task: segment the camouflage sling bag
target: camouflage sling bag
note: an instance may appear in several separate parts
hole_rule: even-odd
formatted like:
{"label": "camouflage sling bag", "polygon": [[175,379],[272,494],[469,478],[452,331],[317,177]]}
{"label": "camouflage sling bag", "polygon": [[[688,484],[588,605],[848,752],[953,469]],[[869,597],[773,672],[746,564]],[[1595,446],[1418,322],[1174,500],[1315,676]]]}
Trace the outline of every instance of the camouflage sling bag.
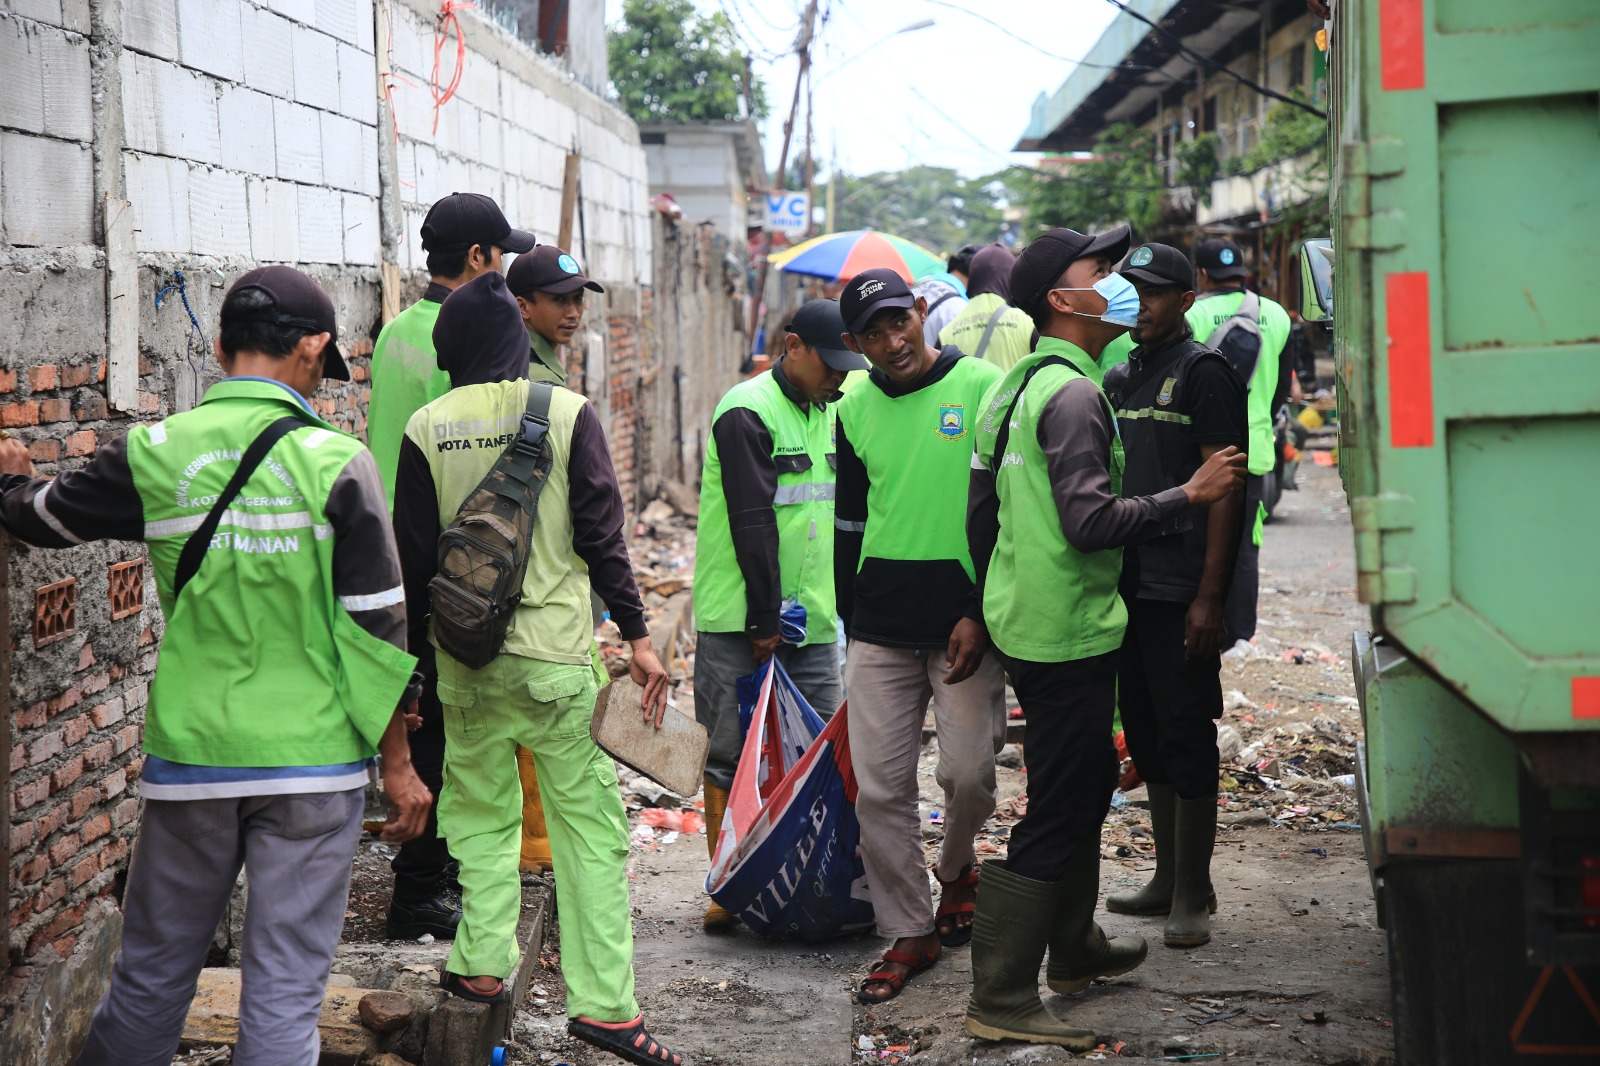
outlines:
{"label": "camouflage sling bag", "polygon": [[529,387],[527,407],[515,437],[464,503],[438,541],[438,573],[429,582],[434,636],[440,648],[471,669],[483,669],[498,655],[520,602],[539,496],[549,476],[553,458],[548,436],[552,385],[533,381]]}

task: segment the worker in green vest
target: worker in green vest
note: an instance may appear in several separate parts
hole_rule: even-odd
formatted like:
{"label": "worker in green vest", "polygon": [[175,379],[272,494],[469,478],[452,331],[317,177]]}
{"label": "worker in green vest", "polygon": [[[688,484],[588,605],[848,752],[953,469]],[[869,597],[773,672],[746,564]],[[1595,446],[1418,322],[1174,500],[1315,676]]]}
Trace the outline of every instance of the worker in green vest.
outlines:
{"label": "worker in green vest", "polygon": [[[1292,365],[1282,357],[1293,327],[1287,313],[1279,303],[1245,289],[1247,270],[1240,246],[1225,238],[1210,238],[1200,243],[1195,254],[1199,293],[1186,318],[1196,341],[1221,351],[1246,383],[1249,439],[1245,499],[1246,517],[1231,588],[1224,608],[1228,645],[1252,638],[1256,632],[1260,550],[1266,513],[1264,479],[1276,466],[1273,418],[1288,392]],[[1225,324],[1236,337],[1231,341],[1216,340]],[[1230,320],[1247,319],[1243,329],[1230,325]],[[1237,343],[1254,334],[1259,342]]]}
{"label": "worker in green vest", "polygon": [[[141,821],[123,898],[120,951],[77,1062],[83,1066],[165,1066],[173,1059],[211,942],[243,866],[249,878],[235,1062],[311,1062],[319,1045],[318,1018],[343,922],[373,753],[378,751],[391,814],[382,839],[399,843],[420,832],[433,798],[412,768],[405,733],[415,696],[405,696],[415,659],[405,652],[406,610],[395,547],[376,466],[361,443],[317,418],[307,400],[324,377],[348,382],[350,373],[337,348],[333,303],[314,281],[288,266],[268,266],[244,273],[223,297],[216,354],[228,377],[210,388],[196,408],[132,430],[100,447],[85,467],[33,480],[28,449],[15,438],[0,441],[0,520],[13,536],[41,547],[62,548],[102,538],[146,543],[166,625],[144,720]],[[254,467],[232,494],[226,488],[246,463]]]}
{"label": "worker in green vest", "polygon": [[530,338],[531,350],[530,379],[566,384],[567,375],[557,349],[570,344],[584,319],[584,291],[605,292],[600,284],[584,276],[576,260],[560,247],[541,244],[530,252],[516,257],[506,272],[507,287],[515,298]]}
{"label": "worker in green vest", "polygon": [[993,244],[978,251],[972,259],[968,284],[969,300],[965,307],[939,334],[939,345],[956,347],[975,358],[986,359],[1005,371],[1030,352],[1038,335],[1029,316],[1009,304],[1009,277],[1016,258],[1005,245]]}
{"label": "worker in green vest", "polygon": [[[565,385],[568,377],[557,347],[570,344],[584,317],[583,293],[587,290],[603,293],[605,288],[583,275],[575,259],[557,246],[542,245],[516,257],[506,272],[506,286],[515,298],[530,340],[529,380]],[[517,755],[524,796],[521,868],[533,872],[548,872],[553,866],[547,826],[537,780],[536,764],[529,749],[518,747]],[[600,625],[602,607],[595,607],[595,625]]]}
{"label": "worker in green vest", "polygon": [[1099,892],[1100,831],[1118,775],[1111,728],[1116,698],[1116,670],[1128,614],[1118,592],[1123,546],[1158,536],[1189,507],[1206,506],[1232,493],[1244,476],[1245,455],[1232,447],[1219,450],[1184,483],[1151,496],[1121,498],[1123,450],[1096,360],[1108,341],[1134,326],[1140,302],[1132,284],[1111,269],[1129,248],[1129,231],[1124,225],[1097,237],[1057,228],[1034,240],[1019,257],[1010,280],[1013,299],[1032,316],[1042,339],[987,395],[976,425],[976,451],[970,482],[968,530],[988,631],[1024,712],[1029,811],[1012,830],[1006,860],[985,862],[973,935],[973,988],[964,1025],[972,1035],[1091,1049],[1096,1034],[1058,1020],[1039,1000],[1037,975],[1042,957],[1049,953],[1048,984],[1057,994],[1074,994],[1094,979],[1128,972],[1142,963],[1148,950],[1141,936],[1108,938],[1093,919]]}
{"label": "worker in green vest", "polygon": [[[1220,652],[1225,640],[1224,603],[1239,542],[1243,501],[1240,493],[1205,508],[1187,508],[1155,538],[1126,548],[1120,592],[1128,612],[1117,694],[1129,752],[1146,784],[1158,866],[1148,886],[1107,897],[1108,911],[1166,917],[1163,940],[1167,947],[1193,947],[1210,940],[1210,914],[1216,907],[1210,872],[1216,825],[1219,756],[1215,722],[1223,713]],[[1244,448],[1247,439],[1244,386],[1224,357],[1193,340],[1185,315],[1194,299],[1195,271],[1181,250],[1161,243],[1135,247],[1119,270],[1139,290],[1140,306],[1130,360],[1105,372],[1104,388],[1114,407],[1126,456],[1123,495],[1153,495],[1186,482],[1210,455],[1229,446]]]}
{"label": "worker in green vest", "polygon": [[[381,329],[372,354],[367,433],[387,498],[392,506],[395,471],[405,426],[414,412],[449,389],[448,377],[436,364],[432,333],[442,303],[452,290],[486,272],[500,270],[503,252],[526,252],[535,246],[533,234],[512,228],[492,198],[476,193],[454,193],[432,205],[420,231],[430,280],[420,300],[401,312]],[[460,916],[459,888],[452,873],[455,866],[444,840],[438,835],[436,811],[430,813],[424,832],[398,849],[391,863],[395,879],[385,931],[391,939],[414,939],[427,934],[444,940],[452,937]],[[441,789],[445,739],[441,710],[433,682],[432,648],[425,645],[417,649],[425,682],[420,703],[423,725],[410,735],[412,758],[420,775],[436,797]]]}
{"label": "worker in green vest", "polygon": [[[840,297],[849,347],[865,355],[875,369],[839,406],[839,497],[836,510],[835,573],[840,611],[850,639],[845,670],[862,852],[879,935],[894,942],[855,992],[859,1003],[878,1003],[896,997],[910,978],[936,961],[944,949],[969,942],[977,881],[975,834],[996,807],[994,757],[1005,743],[1004,674],[988,648],[965,533],[965,506],[974,419],[986,389],[1002,375],[998,367],[950,345],[937,350],[926,343],[923,321],[928,306],[893,270],[875,269],[855,275]],[[918,759],[930,700],[939,739],[937,780],[944,792],[944,836],[934,873],[942,888],[936,911],[930,890],[918,803]]]}
{"label": "worker in green vest", "polygon": [[[548,438],[554,460],[537,504],[519,605],[500,653],[485,667],[473,670],[436,646],[439,697],[445,709],[446,753],[439,817],[464,888],[462,917],[440,984],[455,995],[475,1002],[500,1003],[520,953],[515,932],[523,909],[519,859],[522,795],[515,751],[518,744],[532,751],[549,817],[570,1035],[637,1062],[677,1063],[647,1031],[634,996],[632,925],[627,876],[628,828],[613,761],[590,738],[589,725],[596,697],[590,589],[598,591],[632,650],[631,675],[644,689],[644,712],[658,723],[665,708],[667,676],[653,650],[623,533],[624,509],[600,420],[586,399],[558,385],[550,398]],[[396,483],[395,522],[414,643],[428,640],[429,583],[436,574],[439,537],[503,452],[507,436],[496,428],[520,425],[529,394],[527,333],[502,275],[491,271],[454,290],[442,306],[433,336],[439,364],[451,377],[452,390],[412,415],[402,444]]]}
{"label": "worker in green vest", "polygon": [[[704,777],[708,851],[714,857],[728,797],[742,747],[737,682],[775,656],[818,714],[830,718],[841,701],[833,568],[835,461],[833,402],[846,375],[866,362],[842,346],[843,322],[836,301],[819,299],[803,304],[786,328],[781,356],[773,368],[734,386],[716,406],[702,473],[694,587],[694,609],[698,633],[695,666],[695,714],[710,736],[710,749]],[[707,932],[729,931],[738,920],[714,901],[702,920]],[[804,632],[791,629],[786,640],[780,618],[785,615]]]}

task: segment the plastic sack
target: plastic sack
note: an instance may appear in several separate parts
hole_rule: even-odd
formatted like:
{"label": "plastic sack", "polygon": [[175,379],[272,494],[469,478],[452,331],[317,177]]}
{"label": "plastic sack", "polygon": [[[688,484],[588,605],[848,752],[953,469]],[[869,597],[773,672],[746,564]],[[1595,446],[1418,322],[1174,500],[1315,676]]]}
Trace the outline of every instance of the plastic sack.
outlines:
{"label": "plastic sack", "polygon": [[826,723],[811,708],[775,658],[740,686],[741,720],[747,724],[744,743],[705,890],[760,936],[818,941],[871,927],[873,911],[858,847],[860,832],[854,806],[856,790],[848,743],[846,705]]}

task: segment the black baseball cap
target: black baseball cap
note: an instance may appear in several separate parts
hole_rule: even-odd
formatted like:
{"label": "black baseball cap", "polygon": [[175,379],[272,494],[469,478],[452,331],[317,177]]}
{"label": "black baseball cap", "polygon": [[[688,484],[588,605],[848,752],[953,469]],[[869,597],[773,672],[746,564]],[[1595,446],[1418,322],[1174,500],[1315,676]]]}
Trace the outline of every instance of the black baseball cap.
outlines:
{"label": "black baseball cap", "polygon": [[860,333],[876,313],[888,308],[904,309],[915,306],[916,298],[902,276],[891,268],[873,268],[855,275],[844,288],[839,300],[839,308],[848,333]]}
{"label": "black baseball cap", "polygon": [[1185,291],[1194,291],[1195,275],[1192,265],[1182,251],[1169,245],[1152,243],[1136,246],[1118,266],[1117,272],[1130,279],[1160,286],[1176,286]]}
{"label": "black baseball cap", "polygon": [[507,287],[513,295],[525,297],[535,291],[561,295],[583,288],[602,293],[604,289],[600,284],[584,276],[576,260],[562,249],[553,245],[541,245],[526,253],[518,255],[506,272]]}
{"label": "black baseball cap", "polygon": [[1127,225],[1121,225],[1099,235],[1089,235],[1065,228],[1053,229],[1033,240],[1017,259],[1010,276],[1010,289],[1013,305],[1030,314],[1034,312],[1071,262],[1093,255],[1102,255],[1116,263],[1127,253],[1132,233]]}
{"label": "black baseball cap", "polygon": [[488,195],[473,193],[453,193],[436,202],[430,209],[421,228],[422,247],[428,252],[464,252],[473,245],[494,246],[513,253],[524,253],[534,248],[536,241],[532,233],[512,228],[496,202]]}
{"label": "black baseball cap", "polygon": [[228,290],[227,297],[248,289],[259,290],[271,299],[272,307],[243,312],[228,308],[225,296],[222,323],[252,321],[302,329],[309,333],[330,333],[330,344],[324,348],[324,378],[342,381],[350,381],[350,372],[337,345],[337,328],[333,303],[324,290],[307,275],[290,266],[275,265],[255,268],[242,275]]}
{"label": "black baseball cap", "polygon": [[1206,272],[1212,278],[1222,280],[1246,277],[1247,273],[1242,252],[1238,245],[1225,238],[1208,238],[1200,243],[1196,251],[1195,265]]}
{"label": "black baseball cap", "polygon": [[785,331],[795,335],[805,344],[815,349],[824,364],[835,371],[844,372],[867,369],[869,364],[862,356],[843,347],[841,336],[846,330],[839,302],[831,299],[817,299],[806,302],[794,315]]}

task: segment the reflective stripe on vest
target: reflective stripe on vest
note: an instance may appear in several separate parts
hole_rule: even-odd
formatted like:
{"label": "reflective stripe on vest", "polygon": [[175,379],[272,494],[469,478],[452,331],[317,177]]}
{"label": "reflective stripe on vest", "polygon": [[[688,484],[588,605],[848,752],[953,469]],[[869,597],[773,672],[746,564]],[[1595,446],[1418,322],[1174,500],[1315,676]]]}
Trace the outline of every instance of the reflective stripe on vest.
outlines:
{"label": "reflective stripe on vest", "polygon": [[801,484],[779,485],[774,494],[774,505],[795,504],[818,501],[834,501],[836,496],[836,486],[832,483],[805,483]]}

